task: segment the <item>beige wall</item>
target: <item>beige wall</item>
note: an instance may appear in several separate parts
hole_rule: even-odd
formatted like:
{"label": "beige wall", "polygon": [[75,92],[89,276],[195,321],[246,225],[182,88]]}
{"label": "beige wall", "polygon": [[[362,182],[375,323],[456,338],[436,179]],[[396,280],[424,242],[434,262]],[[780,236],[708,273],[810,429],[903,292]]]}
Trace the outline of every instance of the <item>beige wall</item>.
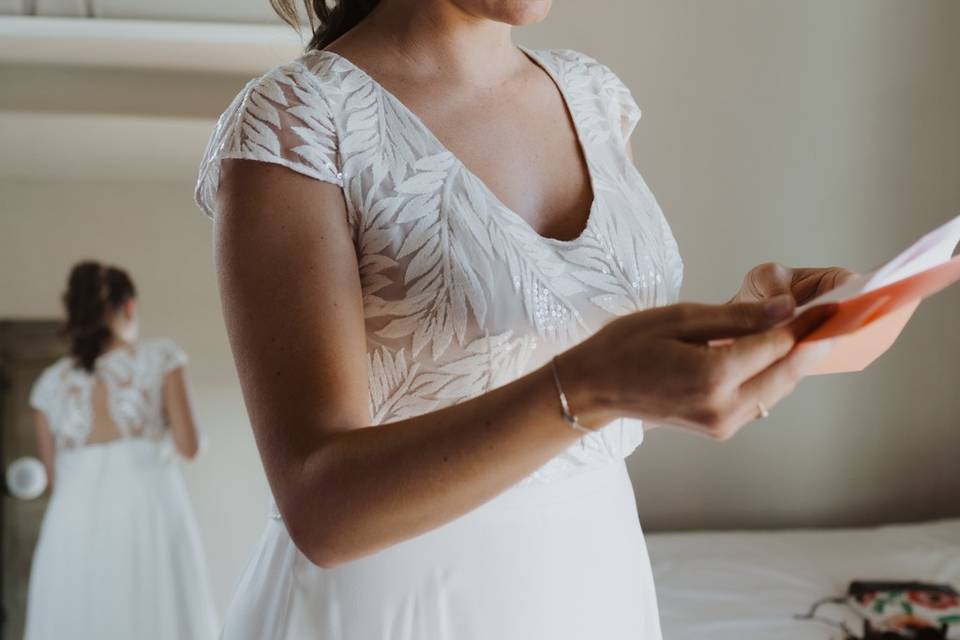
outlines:
{"label": "beige wall", "polygon": [[[536,44],[579,48],[607,63],[628,83],[644,113],[633,140],[638,164],[671,221],[686,263],[685,299],[719,301],[729,298],[750,266],[771,259],[795,265],[842,264],[865,270],[893,255],[904,243],[960,210],[960,3],[953,0],[805,0],[603,0],[588,21],[582,3],[558,2],[549,21],[529,35]],[[894,349],[864,374],[809,380],[768,418],[722,446],[669,432],[655,432],[630,462],[643,521],[650,527],[824,525],[960,514],[960,333],[960,290],[959,286],[923,306]]]}
{"label": "beige wall", "polygon": [[[558,2],[550,21],[519,34],[527,44],[578,48],[606,62],[626,80],[644,111],[635,139],[638,163],[672,222],[687,264],[685,299],[726,300],[750,265],[772,258],[793,264],[841,263],[865,269],[889,256],[907,240],[960,210],[960,6],[955,0],[697,0],[606,0],[593,3]],[[139,149],[115,138],[102,162],[163,162],[162,183],[129,177],[122,183],[92,182],[62,165],[82,158],[89,136],[79,134],[40,159],[72,182],[0,182],[0,318],[57,316],[57,298],[68,266],[79,257],[94,256],[127,265],[141,287],[145,334],[175,337],[192,356],[191,375],[200,421],[212,439],[208,456],[184,469],[205,540],[218,602],[224,604],[262,527],[267,492],[244,413],[223,329],[210,258],[209,225],[190,202],[192,167],[178,164],[182,148],[199,155],[216,109],[224,107],[243,80],[225,77],[199,87],[193,78],[189,95],[202,96],[208,126],[196,126],[200,112],[178,106],[146,113],[169,118],[150,138],[178,149],[159,158],[154,143]],[[960,337],[953,331],[960,313],[960,287],[926,304],[891,353],[863,375],[809,380],[769,418],[723,446],[671,432],[654,432],[630,463],[646,528],[815,525],[960,515],[960,384]],[[104,72],[52,70],[79,92],[91,76],[90,95],[63,99],[98,118],[118,112],[109,96],[134,89]],[[53,112],[47,91],[32,86],[33,69],[0,69],[15,85],[0,107],[28,112],[30,95],[38,96],[37,109]],[[175,75],[151,76],[167,93],[179,86]],[[141,112],[138,101],[126,98],[118,109],[127,116]],[[133,137],[129,123],[116,130]]]}

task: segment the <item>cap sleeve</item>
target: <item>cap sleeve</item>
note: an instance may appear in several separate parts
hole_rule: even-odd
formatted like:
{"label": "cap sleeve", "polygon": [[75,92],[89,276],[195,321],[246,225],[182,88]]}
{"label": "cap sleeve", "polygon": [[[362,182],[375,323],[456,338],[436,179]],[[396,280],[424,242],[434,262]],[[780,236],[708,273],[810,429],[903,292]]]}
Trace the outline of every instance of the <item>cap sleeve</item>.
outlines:
{"label": "cap sleeve", "polygon": [[611,114],[619,126],[619,130],[624,141],[628,141],[642,113],[628,87],[607,65],[592,60],[596,72],[599,77],[601,94],[607,104]]}
{"label": "cap sleeve", "polygon": [[342,186],[343,180],[338,164],[337,135],[329,103],[324,97],[317,77],[301,62],[296,61],[276,67],[262,76],[250,80],[219,118],[202,157],[194,197],[201,210],[210,217],[215,216],[217,191],[219,187],[221,162],[225,159],[247,159],[278,164],[313,178]]}
{"label": "cap sleeve", "polygon": [[35,409],[40,411],[47,412],[50,405],[51,398],[55,392],[57,378],[55,367],[48,367],[37,379],[34,383],[30,392],[28,401],[30,406]]}
{"label": "cap sleeve", "polygon": [[611,126],[621,137],[624,142],[628,141],[635,127],[641,116],[641,111],[627,85],[606,65],[586,54],[578,51],[568,49],[560,51],[562,55],[572,60],[578,69],[590,76],[592,85],[603,105],[604,110],[610,118]]}
{"label": "cap sleeve", "polygon": [[168,339],[157,339],[155,343],[155,357],[160,369],[163,374],[184,366],[188,363],[188,357],[185,351],[173,341]]}
{"label": "cap sleeve", "polygon": [[609,76],[607,82],[607,92],[618,114],[623,139],[628,141],[641,115],[641,110],[635,101],[629,88],[608,68]]}

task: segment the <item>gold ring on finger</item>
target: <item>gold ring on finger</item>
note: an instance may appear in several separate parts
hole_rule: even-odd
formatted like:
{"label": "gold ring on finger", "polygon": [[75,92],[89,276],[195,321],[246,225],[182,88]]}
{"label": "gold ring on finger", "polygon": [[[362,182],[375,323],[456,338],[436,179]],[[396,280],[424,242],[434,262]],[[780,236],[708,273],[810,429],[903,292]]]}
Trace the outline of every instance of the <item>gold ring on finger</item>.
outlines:
{"label": "gold ring on finger", "polygon": [[757,403],[758,415],[759,418],[767,418],[770,414],[769,410],[766,407],[762,402],[758,401]]}

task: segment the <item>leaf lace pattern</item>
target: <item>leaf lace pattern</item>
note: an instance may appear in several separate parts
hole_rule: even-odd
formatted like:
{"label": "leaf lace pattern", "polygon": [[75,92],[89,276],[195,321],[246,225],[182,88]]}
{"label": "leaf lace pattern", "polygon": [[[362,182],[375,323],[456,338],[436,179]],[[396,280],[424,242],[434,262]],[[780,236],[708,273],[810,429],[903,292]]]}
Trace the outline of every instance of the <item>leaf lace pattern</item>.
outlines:
{"label": "leaf lace pattern", "polygon": [[[215,217],[220,162],[227,157],[277,163],[342,189],[360,271],[366,334],[370,413],[376,425],[396,421],[464,401],[521,377],[590,335],[615,316],[676,301],[684,268],[671,230],[650,190],[625,153],[626,142],[641,114],[629,91],[609,68],[586,55],[570,50],[522,49],[555,80],[571,113],[591,176],[595,199],[583,234],[569,241],[543,237],[504,204],[431,134],[419,118],[357,66],[333,52],[314,51],[251,80],[219,118],[201,162],[195,194],[196,202],[209,217]],[[575,444],[520,482],[542,482],[629,455],[644,437],[640,420],[620,419]]]}
{"label": "leaf lace pattern", "polygon": [[122,438],[140,437],[160,441],[165,436],[166,428],[162,397],[163,378],[166,373],[185,364],[188,357],[176,344],[167,339],[143,340],[131,350],[119,348],[106,352],[97,359],[92,373],[77,366],[71,357],[63,357],[47,368],[35,382],[30,395],[30,405],[45,414],[58,449],[76,448],[87,444],[93,425],[92,393],[99,379],[105,386],[110,417]]}

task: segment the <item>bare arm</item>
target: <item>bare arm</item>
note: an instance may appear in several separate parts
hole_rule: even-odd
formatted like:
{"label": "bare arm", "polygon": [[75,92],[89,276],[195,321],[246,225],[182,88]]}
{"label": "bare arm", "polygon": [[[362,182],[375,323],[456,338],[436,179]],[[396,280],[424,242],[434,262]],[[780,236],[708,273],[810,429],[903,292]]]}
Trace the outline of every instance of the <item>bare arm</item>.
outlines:
{"label": "bare arm", "polygon": [[318,565],[333,565],[438,527],[495,496],[575,442],[578,434],[562,420],[551,374],[546,368],[483,396],[418,418],[369,427],[365,331],[357,260],[345,217],[345,205],[339,188],[307,178],[280,167],[247,161],[225,161],[220,212],[215,225],[215,250],[227,326],[249,414],[273,494],[294,541]]}
{"label": "bare arm", "polygon": [[48,480],[48,491],[52,492],[55,478],[55,443],[53,435],[45,415],[41,410],[34,410],[33,415],[34,422],[37,440],[37,448],[39,457],[45,468]]}
{"label": "bare arm", "polygon": [[[340,189],[275,165],[246,160],[226,160],[223,167],[214,235],[217,269],[227,328],[246,405],[271,489],[293,541],[316,565],[333,566],[441,526],[496,496],[575,442],[580,434],[564,422],[549,364],[481,396],[414,418],[371,427],[368,408],[365,329],[357,261]],[[699,338],[753,331],[780,318],[764,316],[760,305],[734,307],[681,306],[632,314],[613,323],[620,327],[591,351],[584,343],[559,357],[559,372],[575,412],[586,426],[597,429],[619,415],[643,414],[669,405],[672,417],[709,425],[704,430],[722,437],[741,422],[750,394],[708,412],[701,410],[707,397],[701,384],[718,386],[713,380],[742,381],[789,353],[794,340],[784,329],[735,347],[708,350],[675,338],[661,327],[687,328]],[[768,392],[767,407],[786,393],[795,372],[771,367],[773,373],[755,377],[754,386]],[[600,386],[596,372],[598,358],[608,372]],[[673,366],[684,385],[670,377]],[[630,375],[643,366],[643,377]]]}
{"label": "bare arm", "polygon": [[197,455],[199,448],[199,440],[190,396],[185,367],[181,366],[170,371],[165,375],[163,387],[163,399],[165,412],[169,422],[174,444],[179,454],[188,459],[192,459]]}

